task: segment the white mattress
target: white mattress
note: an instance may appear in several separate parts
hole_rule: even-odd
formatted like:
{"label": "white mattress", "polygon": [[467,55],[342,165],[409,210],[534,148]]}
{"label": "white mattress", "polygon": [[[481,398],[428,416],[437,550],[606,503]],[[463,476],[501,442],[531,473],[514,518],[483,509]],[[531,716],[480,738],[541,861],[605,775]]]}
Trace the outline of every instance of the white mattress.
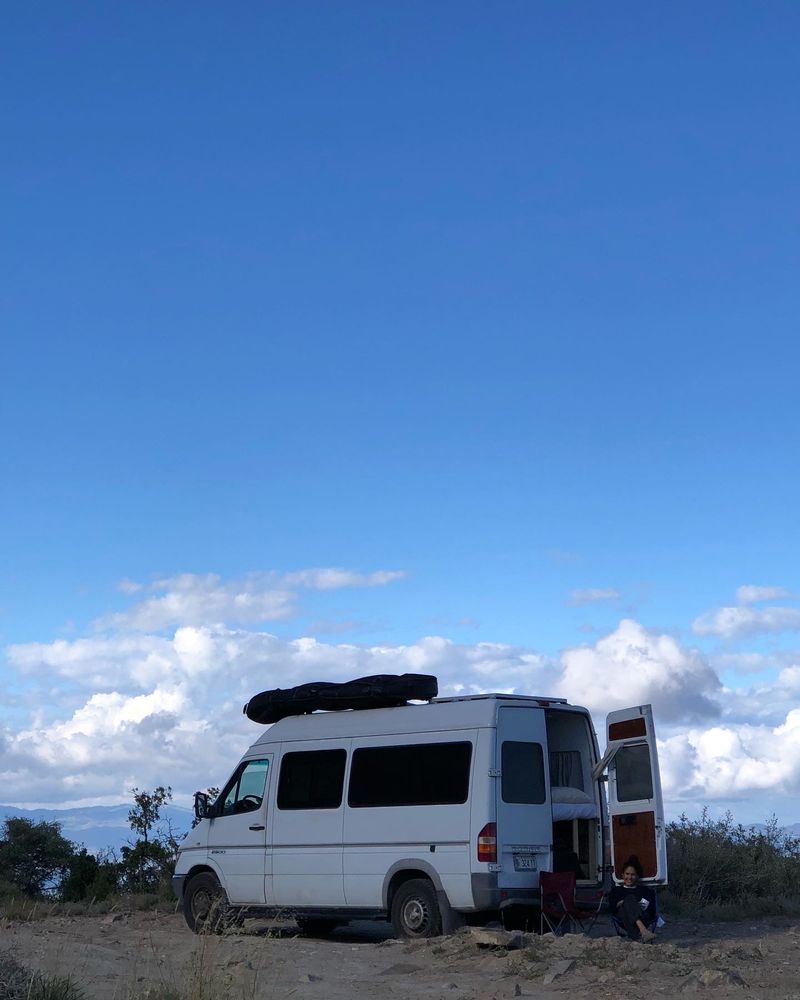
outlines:
{"label": "white mattress", "polygon": [[554,822],[573,819],[592,819],[597,818],[598,814],[597,806],[588,794],[577,788],[561,786],[551,786],[552,813]]}

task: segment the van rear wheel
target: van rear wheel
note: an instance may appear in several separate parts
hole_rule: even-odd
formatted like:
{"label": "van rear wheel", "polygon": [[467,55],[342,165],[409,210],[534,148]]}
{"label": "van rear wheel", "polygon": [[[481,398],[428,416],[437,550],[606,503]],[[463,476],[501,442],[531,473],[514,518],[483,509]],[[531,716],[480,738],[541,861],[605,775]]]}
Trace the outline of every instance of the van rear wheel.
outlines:
{"label": "van rear wheel", "polygon": [[184,893],[183,906],[184,917],[190,929],[195,933],[221,933],[232,921],[227,896],[215,875],[209,872],[201,872],[190,880]]}
{"label": "van rear wheel", "polygon": [[434,887],[428,879],[412,879],[401,885],[395,893],[391,908],[391,921],[396,934],[400,937],[415,939],[435,937],[441,934],[441,915]]}

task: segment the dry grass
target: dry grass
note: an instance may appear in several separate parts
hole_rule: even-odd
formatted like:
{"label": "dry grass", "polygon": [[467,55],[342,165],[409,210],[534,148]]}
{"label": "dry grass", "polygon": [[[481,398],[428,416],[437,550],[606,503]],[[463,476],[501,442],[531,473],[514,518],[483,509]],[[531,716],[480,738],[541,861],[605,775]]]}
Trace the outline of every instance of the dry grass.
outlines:
{"label": "dry grass", "polygon": [[70,977],[45,975],[31,970],[19,963],[10,954],[0,955],[0,1000],[84,1000],[85,993]]}

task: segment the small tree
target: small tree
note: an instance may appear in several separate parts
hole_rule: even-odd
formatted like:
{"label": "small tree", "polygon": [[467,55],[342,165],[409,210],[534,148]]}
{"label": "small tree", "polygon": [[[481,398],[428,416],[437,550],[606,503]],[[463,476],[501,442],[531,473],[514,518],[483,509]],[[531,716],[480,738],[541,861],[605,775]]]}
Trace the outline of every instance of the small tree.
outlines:
{"label": "small tree", "polygon": [[75,845],[63,836],[59,822],[40,821],[36,822],[24,817],[10,817],[3,823],[3,836],[0,840],[0,878],[31,896],[39,895],[56,884],[68,870],[76,850]]}
{"label": "small tree", "polygon": [[177,850],[177,841],[170,828],[166,835],[161,835],[157,828],[162,807],[172,799],[171,787],[158,786],[151,792],[134,787],[131,791],[135,803],[127,816],[130,827],[139,837],[134,843],[122,847],[120,869],[123,882],[130,891],[144,892],[157,890],[166,875],[170,874]]}
{"label": "small tree", "polygon": [[136,786],[130,790],[134,798],[135,806],[128,812],[128,821],[133,831],[140,834],[145,845],[149,842],[151,833],[160,818],[160,809],[168,802],[172,800],[171,786],[158,786],[152,792],[140,791]]}

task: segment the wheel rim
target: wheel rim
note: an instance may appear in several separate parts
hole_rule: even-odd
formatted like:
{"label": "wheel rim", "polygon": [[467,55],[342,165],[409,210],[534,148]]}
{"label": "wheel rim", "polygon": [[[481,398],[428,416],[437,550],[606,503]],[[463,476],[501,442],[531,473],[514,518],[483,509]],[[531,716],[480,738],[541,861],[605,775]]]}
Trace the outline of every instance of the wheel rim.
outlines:
{"label": "wheel rim", "polygon": [[418,897],[413,897],[405,903],[403,910],[403,920],[405,925],[412,934],[419,934],[424,933],[428,926],[429,920],[429,915],[427,906],[424,900]]}
{"label": "wheel rim", "polygon": [[207,890],[203,889],[195,892],[192,898],[192,914],[195,920],[199,922],[204,922],[208,917],[214,902],[212,894]]}

